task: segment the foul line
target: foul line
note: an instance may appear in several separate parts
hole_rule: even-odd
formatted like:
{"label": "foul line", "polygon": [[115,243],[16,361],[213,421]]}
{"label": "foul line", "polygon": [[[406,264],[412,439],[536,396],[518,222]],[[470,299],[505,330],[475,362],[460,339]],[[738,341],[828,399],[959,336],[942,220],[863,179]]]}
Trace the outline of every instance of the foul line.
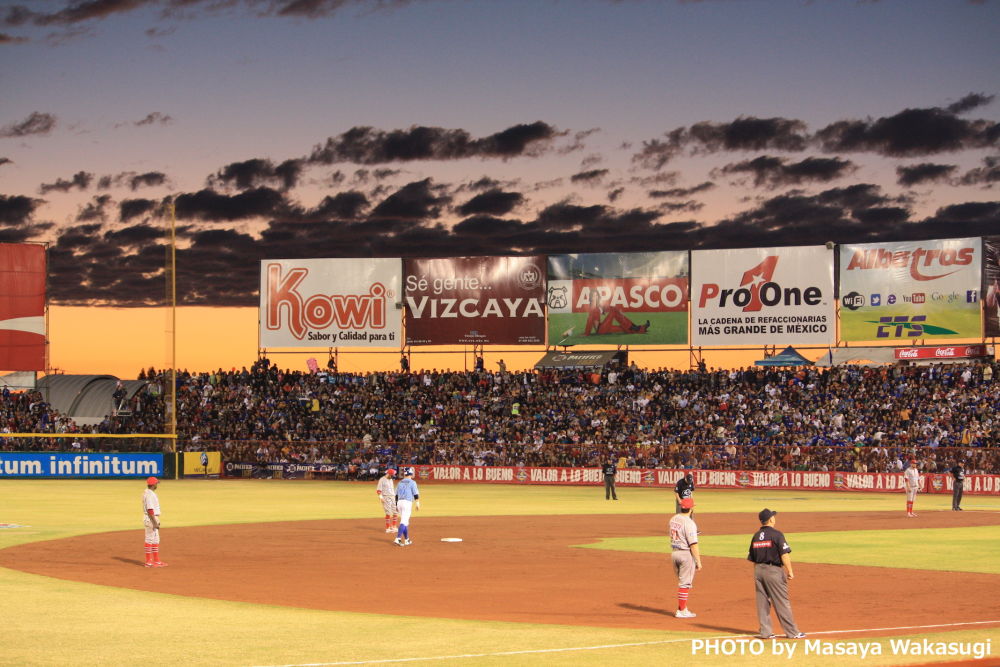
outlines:
{"label": "foul line", "polygon": [[[274,665],[266,667],[328,667],[344,665],[382,664],[494,657],[565,652],[586,651],[672,644],[690,642],[694,640],[752,639],[755,635],[725,635],[712,637],[700,637],[579,647],[570,647],[546,649],[533,649],[488,653],[381,659],[354,661],[310,663],[299,663],[284,665]],[[822,635],[926,629],[993,624],[1000,624],[1000,620],[879,628],[810,632],[807,636]]]}

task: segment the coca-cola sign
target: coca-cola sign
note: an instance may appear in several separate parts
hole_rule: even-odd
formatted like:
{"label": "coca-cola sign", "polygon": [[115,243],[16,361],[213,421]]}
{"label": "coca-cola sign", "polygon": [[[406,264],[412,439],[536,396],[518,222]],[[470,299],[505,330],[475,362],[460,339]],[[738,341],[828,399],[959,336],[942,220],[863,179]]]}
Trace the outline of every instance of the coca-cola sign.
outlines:
{"label": "coca-cola sign", "polygon": [[894,350],[894,358],[900,360],[927,359],[947,359],[974,358],[986,356],[990,354],[986,345],[980,344],[962,346],[943,346],[898,348]]}

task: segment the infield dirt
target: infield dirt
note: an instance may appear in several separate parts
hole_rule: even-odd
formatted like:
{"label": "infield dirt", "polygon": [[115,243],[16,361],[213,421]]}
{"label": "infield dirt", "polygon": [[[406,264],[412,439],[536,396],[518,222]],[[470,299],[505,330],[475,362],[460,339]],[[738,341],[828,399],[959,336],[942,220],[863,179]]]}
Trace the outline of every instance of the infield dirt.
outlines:
{"label": "infield dirt", "polygon": [[[694,619],[675,619],[676,581],[666,555],[573,548],[604,537],[663,536],[669,516],[644,514],[626,515],[478,517],[415,517],[411,525],[412,546],[394,546],[380,519],[305,521],[178,528],[163,528],[161,555],[170,567],[150,570],[143,567],[142,528],[22,545],[0,550],[0,566],[57,578],[178,595],[318,609],[443,618],[750,634],[757,631],[752,568],[742,552],[730,558],[706,557],[691,592],[690,606],[699,616]],[[1000,576],[946,571],[955,555],[946,544],[914,544],[912,548],[941,551],[942,571],[795,563],[796,578],[788,583],[798,626],[808,632],[979,622],[998,618],[996,600],[1000,599]],[[856,513],[784,513],[779,525],[795,549],[795,534],[809,531],[866,530],[997,525],[1000,514],[973,512],[925,512],[916,520],[907,520],[902,512],[864,512]],[[696,516],[703,536],[746,533],[748,541],[757,524],[744,514],[705,514]],[[441,537],[462,537],[463,543],[443,543]]]}

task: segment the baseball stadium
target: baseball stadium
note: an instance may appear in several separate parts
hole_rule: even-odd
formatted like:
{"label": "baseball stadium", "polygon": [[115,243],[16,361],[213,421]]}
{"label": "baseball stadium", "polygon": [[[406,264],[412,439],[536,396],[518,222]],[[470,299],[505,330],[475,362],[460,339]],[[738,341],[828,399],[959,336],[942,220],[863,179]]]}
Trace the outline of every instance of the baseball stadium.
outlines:
{"label": "baseball stadium", "polygon": [[[297,666],[364,664],[568,665],[645,664],[748,665],[986,665],[1000,662],[1000,429],[993,416],[1000,399],[993,343],[1000,324],[979,297],[999,272],[999,238],[884,244],[599,256],[409,260],[262,260],[260,348],[247,368],[205,373],[149,368],[136,379],[51,374],[1,391],[6,430],[0,436],[0,571],[5,613],[0,665],[123,664]],[[385,349],[404,358],[423,345],[469,345],[478,359],[473,371],[338,372],[336,355],[358,348]],[[772,618],[773,635],[761,627],[757,552],[765,524],[779,531],[781,579],[800,637]],[[570,331],[601,337],[597,353],[547,347],[534,368],[488,370],[505,346],[538,344]],[[952,300],[918,300],[905,272],[886,272],[904,252],[926,272],[946,265]],[[765,357],[747,368],[708,368],[702,349],[740,341],[761,346]],[[701,567],[680,587],[669,524],[678,511],[695,522],[688,548]],[[690,368],[647,368],[628,356],[644,335],[658,345],[682,345]],[[34,328],[7,351],[6,365],[21,372],[45,369],[45,334]],[[272,359],[328,352],[326,368],[311,358],[305,370],[281,369]],[[546,277],[558,284],[557,321],[546,321]],[[896,340],[877,349],[843,345],[884,335]],[[333,335],[339,348],[314,346]],[[813,362],[798,351],[827,353]],[[26,289],[23,278],[2,289]]]}

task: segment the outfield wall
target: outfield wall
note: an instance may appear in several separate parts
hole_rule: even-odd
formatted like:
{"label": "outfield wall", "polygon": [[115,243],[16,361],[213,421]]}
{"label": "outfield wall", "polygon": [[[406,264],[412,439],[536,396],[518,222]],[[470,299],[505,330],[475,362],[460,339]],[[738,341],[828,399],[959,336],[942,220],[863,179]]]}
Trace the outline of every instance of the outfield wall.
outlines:
{"label": "outfield wall", "polygon": [[[673,488],[679,478],[688,473],[694,474],[695,487],[717,489],[731,488],[892,492],[903,489],[903,475],[899,473],[810,472],[806,471],[730,471],[626,468],[617,470],[616,486],[630,487]],[[603,476],[599,468],[428,465],[413,465],[417,481],[507,484],[582,485],[603,485]],[[334,464],[258,463],[225,461],[223,468],[225,477],[243,477],[258,476],[255,472],[266,471],[268,477],[288,479],[310,479],[336,476],[338,466]],[[967,475],[963,492],[972,495],[1000,495],[1000,475]],[[953,481],[951,474],[922,474],[920,491],[924,493],[952,493]]]}

